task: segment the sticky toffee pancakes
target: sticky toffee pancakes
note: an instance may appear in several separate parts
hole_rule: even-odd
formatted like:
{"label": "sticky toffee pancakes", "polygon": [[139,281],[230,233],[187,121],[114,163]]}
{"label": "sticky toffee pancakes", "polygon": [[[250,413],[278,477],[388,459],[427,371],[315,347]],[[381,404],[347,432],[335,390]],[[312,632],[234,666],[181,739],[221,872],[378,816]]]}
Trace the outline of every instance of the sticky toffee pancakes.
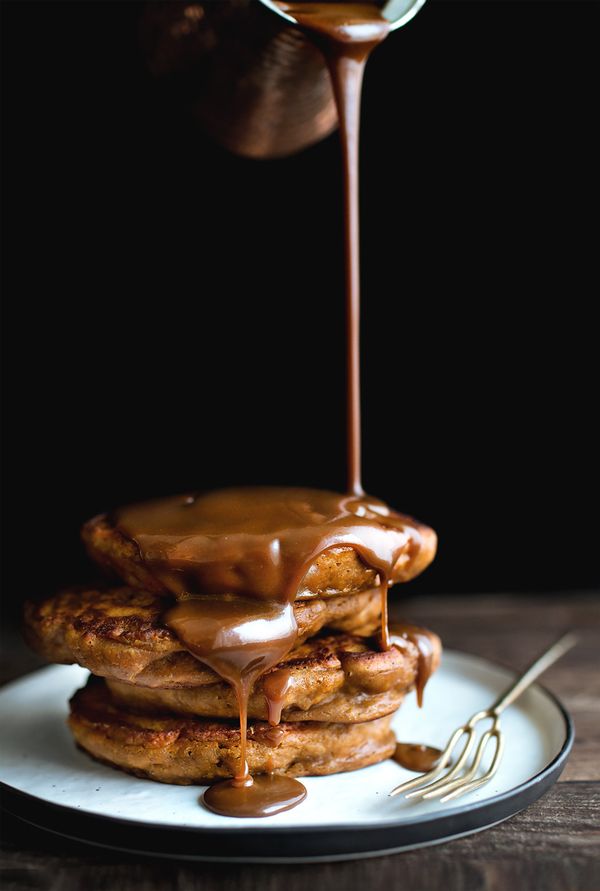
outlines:
{"label": "sticky toffee pancakes", "polygon": [[[368,558],[377,564],[376,584],[385,559],[390,579],[413,571],[433,556],[433,533],[375,500],[302,490],[226,490],[227,511],[233,502],[245,510],[228,524],[224,510],[211,526],[204,501],[198,522],[188,513],[184,528],[169,516],[201,498],[168,499],[158,523],[161,503],[151,502],[149,523],[144,527],[144,505],[136,506],[137,527],[131,541],[148,576],[158,573],[162,585],[182,568],[182,577],[198,579],[193,597],[175,581],[171,596],[130,588],[76,588],[25,609],[26,635],[33,646],[52,661],[78,662],[107,680],[96,678],[73,699],[70,725],[78,744],[97,759],[142,776],[173,783],[206,782],[228,777],[227,784],[211,788],[206,805],[221,812],[265,815],[299,802],[306,793],[293,777],[355,769],[390,756],[396,750],[389,722],[409,689],[421,690],[439,661],[441,646],[436,634],[411,626],[395,626],[392,647],[381,648],[381,587],[342,595],[333,587],[335,559],[327,572],[327,589],[299,599],[292,587],[274,580],[296,578],[299,590],[316,559],[341,544],[357,555],[360,568]],[[227,582],[242,578],[250,597],[226,591]],[[261,589],[260,579],[266,556],[274,558]],[[285,774],[287,784],[279,799],[275,791]],[[253,787],[252,775],[273,774]],[[207,577],[210,594],[196,593]],[[345,587],[344,572],[336,580]],[[220,494],[211,494],[212,507]],[[280,564],[289,559],[293,569]],[[335,505],[328,515],[322,508]]]}
{"label": "sticky toffee pancakes", "polygon": [[[78,745],[101,761],[145,777],[172,783],[222,782],[205,792],[205,806],[224,814],[265,816],[298,804],[306,794],[296,777],[356,769],[391,756],[397,749],[389,724],[404,695],[414,687],[420,694],[440,659],[441,643],[433,633],[413,626],[395,626],[392,647],[383,646],[388,634],[381,634],[382,604],[390,580],[413,574],[434,556],[435,536],[426,527],[392,511],[376,499],[309,490],[260,488],[167,499],[118,511],[119,533],[149,577],[163,587],[161,593],[128,587],[73,589],[25,609],[26,635],[33,646],[53,661],[78,662],[98,675],[72,700],[70,726]],[[375,581],[377,588],[342,594],[333,585],[347,586],[347,575],[338,562],[339,547],[354,553],[364,583]],[[319,558],[325,592],[315,585],[310,597],[297,597]]]}

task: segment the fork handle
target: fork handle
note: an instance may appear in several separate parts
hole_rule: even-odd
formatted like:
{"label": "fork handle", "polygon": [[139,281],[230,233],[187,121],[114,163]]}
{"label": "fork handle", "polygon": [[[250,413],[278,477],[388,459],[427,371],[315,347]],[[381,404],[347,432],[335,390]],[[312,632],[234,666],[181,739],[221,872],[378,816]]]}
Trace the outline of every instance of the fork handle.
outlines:
{"label": "fork handle", "polygon": [[540,655],[510,687],[503,693],[490,710],[494,714],[498,715],[511,704],[550,666],[576,644],[577,638],[575,634],[568,632]]}

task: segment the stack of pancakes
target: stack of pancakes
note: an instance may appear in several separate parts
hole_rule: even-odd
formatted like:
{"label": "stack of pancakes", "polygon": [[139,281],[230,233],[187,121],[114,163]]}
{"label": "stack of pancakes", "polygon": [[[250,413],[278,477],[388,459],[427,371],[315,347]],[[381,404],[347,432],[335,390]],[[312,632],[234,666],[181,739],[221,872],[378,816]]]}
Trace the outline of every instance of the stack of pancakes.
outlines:
{"label": "stack of pancakes", "polygon": [[[239,706],[231,686],[189,652],[161,618],[172,604],[172,596],[146,567],[134,542],[123,536],[105,516],[85,525],[83,539],[94,561],[117,575],[125,586],[71,589],[39,603],[25,605],[25,635],[35,650],[51,662],[80,664],[92,673],[86,686],[72,697],[69,725],[78,745],[96,759],[135,774],[161,782],[181,784],[208,783],[235,775],[240,758]],[[442,650],[438,636],[426,631],[398,636],[389,650],[379,649],[377,634],[381,621],[381,597],[375,571],[364,564],[354,549],[340,547],[321,554],[307,572],[293,606],[298,632],[297,643],[285,658],[256,682],[248,700],[247,762],[251,774],[275,772],[296,776],[320,775],[356,769],[391,757],[396,746],[390,723],[407,692],[414,688],[427,658],[427,671],[436,669]],[[432,560],[435,549],[435,535],[424,536],[420,552],[402,580],[417,574]],[[270,713],[264,685],[279,689],[278,715]],[[418,639],[427,639],[428,654],[419,650]]]}

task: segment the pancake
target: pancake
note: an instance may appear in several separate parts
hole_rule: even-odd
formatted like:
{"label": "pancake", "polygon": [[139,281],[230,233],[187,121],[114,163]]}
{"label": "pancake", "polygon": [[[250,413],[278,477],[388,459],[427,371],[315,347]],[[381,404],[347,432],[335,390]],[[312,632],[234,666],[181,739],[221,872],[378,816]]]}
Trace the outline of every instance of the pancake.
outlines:
{"label": "pancake", "polygon": [[[31,647],[51,663],[78,663],[95,674],[145,686],[168,688],[214,684],[218,677],[188,652],[176,635],[162,623],[161,616],[170,603],[158,595],[123,587],[110,589],[87,588],[71,589],[38,603],[27,602],[24,614],[24,634]],[[352,595],[295,602],[294,610],[299,632],[299,643],[326,627],[362,636],[372,635],[378,627],[380,619],[380,599],[378,591],[367,591]]]}
{"label": "pancake", "polygon": [[[205,783],[232,776],[236,770],[240,754],[240,731],[235,722],[167,716],[144,716],[128,712],[114,703],[104,681],[91,677],[87,686],[77,692],[71,700],[70,728],[77,744],[97,760],[142,777],[165,783],[187,785]],[[374,721],[357,724],[302,722],[286,722],[275,728],[262,722],[250,723],[247,735],[247,760],[251,774],[274,773],[298,777],[330,774],[357,769],[391,757],[395,749],[395,737],[390,728],[391,715]]]}
{"label": "pancake", "polygon": [[[250,719],[267,720],[269,713],[265,691],[269,692],[274,685],[283,691],[276,701],[284,721],[318,721],[342,723],[369,721],[391,713],[399,707],[405,693],[415,685],[418,657],[415,646],[403,641],[402,649],[395,647],[383,652],[376,650],[376,642],[341,634],[312,639],[297,647],[275,668],[260,678],[249,696],[248,711]],[[173,689],[149,688],[108,679],[107,683],[114,700],[127,709],[151,714],[168,712],[186,715],[219,718],[237,718],[239,709],[232,686],[215,678],[214,682],[201,686]],[[435,668],[439,660],[439,647],[435,659]]]}
{"label": "pancake", "polygon": [[[106,515],[91,519],[82,529],[82,539],[91,558],[105,570],[117,576],[130,586],[169,597],[170,592],[145,566],[135,543],[124,536],[111,524]],[[354,550],[350,548],[337,548],[319,556],[306,575],[299,594],[301,598],[352,593],[375,587],[378,573],[364,565]]]}
{"label": "pancake", "polygon": [[[87,522],[82,529],[82,539],[91,558],[103,569],[132,587],[152,593],[167,596],[171,593],[165,586],[144,564],[136,543],[121,533],[112,523],[107,515],[100,515]],[[297,599],[305,599],[317,596],[327,597],[355,593],[374,588],[378,582],[377,572],[364,563],[353,547],[334,547],[319,555],[306,573],[298,591]],[[390,581],[408,581],[423,571],[435,555],[437,540],[435,533],[426,526],[412,521],[419,532],[421,543],[419,549],[409,559],[405,553],[399,561]]]}

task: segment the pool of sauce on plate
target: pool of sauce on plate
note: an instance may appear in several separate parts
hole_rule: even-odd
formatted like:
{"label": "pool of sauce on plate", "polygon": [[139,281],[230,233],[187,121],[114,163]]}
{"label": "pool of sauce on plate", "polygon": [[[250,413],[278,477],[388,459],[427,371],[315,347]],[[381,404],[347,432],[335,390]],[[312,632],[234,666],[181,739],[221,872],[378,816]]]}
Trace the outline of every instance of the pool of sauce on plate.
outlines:
{"label": "pool of sauce on plate", "polygon": [[403,743],[397,743],[392,759],[401,766],[408,770],[416,772],[426,772],[436,767],[439,762],[442,752],[440,749],[423,744]]}
{"label": "pool of sauce on plate", "polygon": [[266,817],[295,807],[306,798],[306,787],[296,779],[283,775],[270,773],[248,778],[249,782],[240,784],[235,779],[222,781],[209,787],[203,795],[203,801],[208,808],[224,816],[243,817]]}

